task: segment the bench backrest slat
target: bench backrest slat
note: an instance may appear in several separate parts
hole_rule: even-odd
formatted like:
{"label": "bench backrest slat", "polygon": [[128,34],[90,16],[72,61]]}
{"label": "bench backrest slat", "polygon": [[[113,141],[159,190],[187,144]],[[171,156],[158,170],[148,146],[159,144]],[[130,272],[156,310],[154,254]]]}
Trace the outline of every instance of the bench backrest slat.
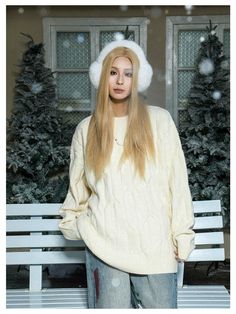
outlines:
{"label": "bench backrest slat", "polygon": [[[63,235],[40,235],[36,234],[34,235],[30,235],[20,236],[8,236],[6,239],[7,248],[32,248],[65,247],[84,247],[84,243],[82,240],[74,241],[66,240]],[[213,232],[211,233],[197,233],[195,237],[195,245],[214,244],[224,244],[224,237],[223,232]]]}
{"label": "bench backrest slat", "polygon": [[[53,215],[58,215],[58,211],[62,204],[60,203],[50,203],[52,204],[44,203],[46,204],[41,203],[39,204],[7,204],[7,216],[28,216],[26,215],[32,216]],[[221,212],[221,207],[220,200],[208,200],[206,201],[194,201],[193,204],[194,209],[194,213],[198,214],[199,213],[207,213],[209,212],[214,213]]]}
{"label": "bench backrest slat", "polygon": [[225,260],[224,248],[210,248],[208,249],[197,249],[193,250],[188,259],[188,262],[195,261],[221,261]]}
{"label": "bench backrest slat", "polygon": [[202,200],[200,201],[195,201],[193,202],[194,212],[195,214],[204,213],[220,213],[221,211],[221,204],[220,200],[205,200],[207,201]]}
{"label": "bench backrest slat", "polygon": [[7,264],[10,265],[16,265],[16,261],[17,261],[17,265],[28,265],[30,260],[30,265],[52,264],[72,264],[85,263],[85,257],[84,250],[82,251],[46,251],[42,253],[43,252],[15,252],[7,253]]}
{"label": "bench backrest slat", "polygon": [[60,219],[42,219],[38,220],[34,219],[25,219],[19,220],[7,220],[6,227],[7,232],[31,232],[50,231],[59,231],[58,226]]}
{"label": "bench backrest slat", "polygon": [[7,216],[42,216],[49,215],[47,216],[54,215],[59,215],[58,211],[62,204],[58,203],[50,203],[52,204],[45,203],[46,204],[42,203],[38,204],[7,204]]}
{"label": "bench backrest slat", "polygon": [[216,244],[224,244],[224,236],[223,232],[208,232],[204,233],[196,233],[195,236],[195,244],[198,245],[203,245],[207,244],[211,245]]}
{"label": "bench backrest slat", "polygon": [[[31,219],[18,219],[14,220],[7,220],[6,227],[7,232],[28,232],[51,231],[58,231],[58,225],[60,221],[60,219],[46,219],[36,220],[38,221]],[[195,220],[194,228],[195,230],[200,229],[206,229],[221,228],[223,227],[223,223],[222,216],[211,216],[209,217],[196,217]]]}
{"label": "bench backrest slat", "polygon": [[8,249],[9,248],[46,248],[53,247],[51,248],[62,247],[84,247],[84,243],[82,240],[74,241],[66,240],[63,235],[31,235],[27,236],[11,236],[7,237],[6,241]]}
{"label": "bench backrest slat", "polygon": [[194,231],[195,230],[203,229],[207,229],[222,228],[223,226],[223,221],[222,216],[211,216],[207,217],[195,217]]}

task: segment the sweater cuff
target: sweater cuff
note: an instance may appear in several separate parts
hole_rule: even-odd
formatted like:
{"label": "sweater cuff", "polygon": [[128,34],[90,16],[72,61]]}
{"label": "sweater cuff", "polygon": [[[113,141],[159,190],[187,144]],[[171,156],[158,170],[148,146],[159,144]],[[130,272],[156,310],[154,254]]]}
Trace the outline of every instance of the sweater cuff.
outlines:
{"label": "sweater cuff", "polygon": [[179,259],[186,261],[189,257],[191,253],[195,247],[194,238],[195,238],[194,233],[190,235],[181,235],[176,239],[177,241],[178,251],[178,255]]}
{"label": "sweater cuff", "polygon": [[65,218],[61,220],[59,224],[59,228],[62,233],[66,239],[71,240],[81,240],[82,238],[78,229],[77,224],[77,217],[74,215],[69,215],[67,214]]}

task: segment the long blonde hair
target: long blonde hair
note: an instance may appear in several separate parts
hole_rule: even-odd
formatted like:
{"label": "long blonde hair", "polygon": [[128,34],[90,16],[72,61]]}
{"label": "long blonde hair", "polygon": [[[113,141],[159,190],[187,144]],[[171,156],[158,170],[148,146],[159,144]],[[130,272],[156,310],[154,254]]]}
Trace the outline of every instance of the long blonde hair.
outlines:
{"label": "long blonde hair", "polygon": [[94,113],[92,115],[88,129],[85,161],[88,169],[93,170],[95,175],[96,181],[100,179],[105,168],[109,164],[114,142],[113,132],[114,122],[114,115],[111,101],[109,95],[109,87],[108,83],[110,75],[110,70],[115,59],[119,57],[126,57],[131,61],[133,70],[131,90],[128,106],[128,122],[124,145],[124,149],[120,161],[120,166],[126,159],[130,158],[133,162],[135,167],[135,171],[139,173],[140,177],[144,179],[145,171],[145,159],[148,153],[155,163],[155,147],[153,141],[153,137],[150,119],[146,105],[141,104],[137,90],[137,85],[139,65],[139,61],[137,56],[131,49],[124,47],[117,47],[108,54],[104,60],[102,70],[97,96],[97,101]]}

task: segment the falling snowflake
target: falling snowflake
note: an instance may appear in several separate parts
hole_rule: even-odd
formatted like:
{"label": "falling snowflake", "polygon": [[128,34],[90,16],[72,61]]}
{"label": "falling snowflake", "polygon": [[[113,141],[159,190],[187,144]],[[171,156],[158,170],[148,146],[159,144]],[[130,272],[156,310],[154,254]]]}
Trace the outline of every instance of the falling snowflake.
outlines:
{"label": "falling snowflake", "polygon": [[216,33],[213,29],[211,32],[211,35],[215,35]]}
{"label": "falling snowflake", "polygon": [[227,60],[225,60],[221,62],[221,68],[227,70],[229,69],[229,61]]}
{"label": "falling snowflake", "polygon": [[199,70],[200,74],[206,75],[210,75],[213,71],[214,73],[214,64],[211,59],[207,58],[205,59],[203,59],[199,64]]}
{"label": "falling snowflake", "polygon": [[193,5],[185,5],[185,9],[186,9],[188,15],[190,15],[193,9]]}
{"label": "falling snowflake", "polygon": [[120,32],[116,32],[114,35],[114,39],[118,41],[123,40],[124,39],[124,35]]}
{"label": "falling snowflake", "polygon": [[200,37],[200,42],[204,42],[205,41],[205,37],[203,36]]}
{"label": "falling snowflake", "polygon": [[220,91],[217,90],[212,93],[212,98],[215,100],[219,100],[220,99],[222,95]]}
{"label": "falling snowflake", "polygon": [[83,33],[79,33],[77,37],[77,41],[80,43],[83,43],[85,41],[85,37]]}
{"label": "falling snowflake", "polygon": [[31,89],[32,93],[36,94],[40,93],[43,89],[42,84],[34,82],[31,87]]}
{"label": "falling snowflake", "polygon": [[187,19],[188,22],[191,22],[192,21],[192,17],[190,16],[188,16]]}
{"label": "falling snowflake", "polygon": [[24,12],[24,7],[23,9],[22,7],[18,9],[18,12],[19,14],[23,14]]}
{"label": "falling snowflake", "polygon": [[205,159],[204,155],[200,155],[198,158],[200,162],[206,161],[205,160]]}
{"label": "falling snowflake", "polygon": [[65,109],[66,112],[72,112],[73,111],[73,107],[71,106],[67,106]]}
{"label": "falling snowflake", "polygon": [[47,8],[43,7],[44,8],[40,8],[39,13],[41,16],[45,16],[49,14],[49,12]]}
{"label": "falling snowflake", "polygon": [[126,5],[122,5],[119,7],[122,12],[123,10],[123,12],[128,10],[128,6]]}
{"label": "falling snowflake", "polygon": [[113,278],[112,280],[112,284],[114,287],[118,287],[120,284],[120,279],[118,278]]}
{"label": "falling snowflake", "polygon": [[78,99],[81,98],[81,93],[79,91],[75,90],[72,95],[72,96],[74,99]]}
{"label": "falling snowflake", "polygon": [[63,41],[63,45],[65,48],[69,48],[70,46],[70,42],[68,40],[64,40],[66,41]]}

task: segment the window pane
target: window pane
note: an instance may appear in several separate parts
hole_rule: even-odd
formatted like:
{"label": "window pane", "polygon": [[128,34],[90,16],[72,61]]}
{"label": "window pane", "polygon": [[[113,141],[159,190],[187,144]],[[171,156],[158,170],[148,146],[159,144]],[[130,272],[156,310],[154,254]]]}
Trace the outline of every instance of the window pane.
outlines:
{"label": "window pane", "polygon": [[200,41],[201,37],[206,37],[207,35],[207,31],[205,30],[190,30],[184,31],[186,30],[182,31],[179,31],[178,36],[179,36],[178,41],[178,66],[181,67],[194,67],[195,63],[195,60],[198,54],[198,51],[200,47]]}
{"label": "window pane", "polygon": [[225,28],[223,38],[224,52],[224,53],[226,56],[226,57],[230,58],[230,30],[226,30]]}
{"label": "window pane", "polygon": [[[88,116],[91,115],[91,111],[81,111],[79,112],[63,112],[63,116],[62,114],[63,120],[64,122],[69,124],[73,126],[75,126],[81,121]],[[72,132],[71,137],[73,134],[73,129]]]}
{"label": "window pane", "polygon": [[59,108],[67,111],[78,110],[90,110],[90,86],[89,77],[88,73],[59,73],[57,77],[57,85],[59,104]]}
{"label": "window pane", "polygon": [[[102,50],[106,45],[112,41],[114,41],[116,38],[116,34],[118,33],[122,33],[122,31],[104,31],[100,32],[100,50]],[[134,31],[133,31],[129,33],[131,34],[130,35],[129,40],[133,40],[134,42]]]}
{"label": "window pane", "polygon": [[73,68],[88,68],[90,64],[90,34],[87,32],[57,32],[57,67],[60,68],[70,69]]}
{"label": "window pane", "polygon": [[195,71],[193,70],[179,70],[178,73],[178,107],[181,108],[185,108],[187,104],[187,100],[188,96],[191,86],[193,77],[194,77]]}

